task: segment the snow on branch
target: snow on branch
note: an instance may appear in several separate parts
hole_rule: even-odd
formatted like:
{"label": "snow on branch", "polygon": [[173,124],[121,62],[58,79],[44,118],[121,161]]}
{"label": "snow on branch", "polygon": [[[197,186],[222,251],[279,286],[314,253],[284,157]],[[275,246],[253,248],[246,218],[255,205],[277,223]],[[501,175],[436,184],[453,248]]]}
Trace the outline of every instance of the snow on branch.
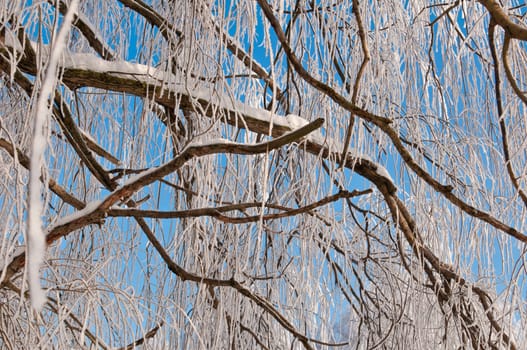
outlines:
{"label": "snow on branch", "polygon": [[[64,72],[63,81],[68,85],[77,87],[88,86],[124,92],[140,96],[151,96],[157,102],[168,107],[175,108],[177,100],[180,108],[190,107],[196,104],[200,104],[210,118],[214,116],[213,111],[221,110],[227,117],[221,120],[241,128],[245,128],[254,132],[278,136],[308,123],[306,119],[296,115],[279,116],[264,109],[250,106],[233,100],[217,91],[211,94],[211,88],[203,84],[196,83],[194,88],[190,88],[190,84],[176,83],[166,83],[166,72],[161,72],[149,66],[127,62],[109,62],[92,55],[82,54],[71,54],[64,62],[63,68]],[[392,179],[385,168],[368,157],[350,148],[345,158],[344,165],[379,185],[379,181],[389,188],[389,192],[395,192],[396,188]],[[340,159],[339,150],[343,149],[342,145],[326,138],[319,131],[309,135],[305,138],[307,151],[315,155],[322,154],[324,158]],[[151,90],[155,92],[152,96]]]}
{"label": "snow on branch", "polygon": [[[225,117],[219,120],[234,126],[247,129],[256,133],[267,134],[277,137],[309,122],[300,116],[290,114],[284,117],[273,113],[261,108],[257,108],[234,100],[202,82],[185,83],[173,82],[177,79],[168,73],[146,65],[124,61],[107,61],[92,54],[76,53],[65,53],[61,66],[63,83],[72,88],[91,87],[127,93],[133,95],[151,98],[157,103],[170,108],[193,108],[198,104],[208,117],[216,117],[220,111]],[[349,149],[343,158],[341,153],[343,146],[339,143],[325,137],[319,131],[309,135],[304,139],[305,143],[304,149],[310,153],[334,160],[340,159],[346,167],[367,178],[378,186],[386,186],[391,193],[396,191],[395,185],[387,170],[381,165],[354,149]],[[31,61],[22,67],[31,66]],[[25,69],[31,74],[31,69]]]}
{"label": "snow on branch", "polygon": [[74,0],[71,4],[70,8],[64,19],[64,22],[52,47],[48,62],[47,67],[34,113],[34,131],[31,150],[28,207],[27,249],[28,263],[28,281],[32,307],[37,311],[41,310],[46,301],[45,293],[40,285],[39,270],[44,259],[46,244],[45,236],[42,230],[42,222],[41,217],[42,211],[40,174],[43,162],[43,155],[46,145],[46,138],[44,134],[45,125],[51,112],[51,108],[48,101],[54,90],[57,76],[57,69],[59,58],[64,48],[67,38],[73,17],[78,5],[78,0]]}

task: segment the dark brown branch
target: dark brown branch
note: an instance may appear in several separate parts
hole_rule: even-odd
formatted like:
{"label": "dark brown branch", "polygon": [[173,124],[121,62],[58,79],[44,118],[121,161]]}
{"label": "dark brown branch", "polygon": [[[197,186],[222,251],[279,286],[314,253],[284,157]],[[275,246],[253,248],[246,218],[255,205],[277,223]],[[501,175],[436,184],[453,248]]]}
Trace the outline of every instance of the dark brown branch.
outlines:
{"label": "dark brown branch", "polygon": [[497,24],[510,34],[511,37],[520,40],[527,41],[527,28],[523,26],[512,21],[510,17],[508,16],[500,5],[496,0],[478,0],[487,10],[496,24]]}
{"label": "dark brown branch", "polygon": [[261,207],[262,203],[248,203],[236,204],[213,208],[204,208],[179,211],[162,211],[150,210],[128,209],[111,209],[107,211],[108,216],[121,217],[147,217],[165,219],[173,219],[178,218],[207,216],[216,218],[224,222],[238,224],[271,220],[294,216],[300,214],[305,213],[317,208],[335,201],[342,198],[349,198],[373,192],[370,189],[363,191],[351,191],[353,192],[342,191],[334,195],[322,199],[304,207],[293,209],[288,209],[282,213],[248,216],[250,217],[231,217],[220,214],[229,211],[246,209],[252,207]]}
{"label": "dark brown branch", "polygon": [[95,153],[100,156],[106,159],[110,162],[115,165],[120,165],[121,163],[118,159],[111,154],[98,144],[91,138],[88,135],[81,131],[81,135],[88,148]]}
{"label": "dark brown branch", "polygon": [[128,345],[124,347],[118,348],[118,350],[132,350],[141,345],[148,339],[153,337],[157,334],[158,330],[162,327],[164,323],[160,321],[160,324],[156,326],[149,331],[141,338],[136,340]]}
{"label": "dark brown branch", "polygon": [[[499,70],[499,64],[496,51],[494,33],[495,35],[495,23],[491,20],[489,27],[488,37],[491,54],[494,65],[494,72],[495,86],[494,88],[498,115],[497,115],[500,128],[502,144],[502,149],[509,179],[521,198],[526,208],[527,208],[527,195],[521,188],[517,177],[514,173],[509,147],[507,127],[505,122],[505,118],[502,101],[501,92],[501,80]],[[502,54],[503,63],[506,69],[508,79],[513,85],[513,91],[514,89],[514,79],[510,73],[507,60],[507,52],[511,38],[506,34]]]}
{"label": "dark brown branch", "polygon": [[140,0],[118,0],[120,3],[136,12],[141,15],[144,19],[152,25],[158,28],[165,39],[171,43],[175,42],[173,37],[174,33],[177,37],[182,37],[183,33],[177,29],[172,26],[167,20],[160,15],[152,8],[147,4]]}
{"label": "dark brown branch", "polygon": [[505,72],[508,80],[513,90],[517,96],[527,106],[527,97],[524,91],[521,91],[517,83],[515,78],[512,73],[508,57],[508,51],[510,47],[511,41],[510,35],[507,33],[505,33],[503,45],[502,50],[502,61]]}

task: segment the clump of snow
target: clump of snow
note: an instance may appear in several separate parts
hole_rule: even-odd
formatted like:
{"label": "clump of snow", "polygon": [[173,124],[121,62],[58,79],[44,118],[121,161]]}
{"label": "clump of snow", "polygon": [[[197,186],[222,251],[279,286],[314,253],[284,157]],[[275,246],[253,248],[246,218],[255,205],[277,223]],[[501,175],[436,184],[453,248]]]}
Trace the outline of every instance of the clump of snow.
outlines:
{"label": "clump of snow", "polygon": [[99,205],[103,202],[99,200],[95,200],[87,204],[83,209],[76,212],[70,215],[68,215],[54,222],[52,227],[51,227],[47,230],[50,231],[59,226],[61,226],[67,224],[91,213],[95,211],[99,206]]}
{"label": "clump of snow", "polygon": [[46,145],[46,138],[44,134],[45,124],[50,114],[50,107],[48,100],[54,89],[59,58],[64,48],[74,14],[78,5],[78,0],[73,0],[67,13],[64,19],[64,23],[59,32],[56,40],[53,45],[49,59],[46,72],[42,84],[35,111],[34,124],[34,132],[31,152],[28,205],[27,255],[28,281],[32,307],[38,312],[42,309],[46,301],[46,295],[40,284],[39,270],[44,258],[46,246],[45,235],[42,229],[42,225],[41,214],[42,212],[40,175],[43,161],[43,155]]}
{"label": "clump of snow", "polygon": [[302,127],[310,123],[309,122],[309,121],[299,116],[293,114],[289,114],[287,115],[286,115],[285,119],[290,128],[294,130]]}
{"label": "clump of snow", "polygon": [[87,70],[99,73],[110,73],[126,75],[152,76],[160,74],[155,68],[146,65],[124,61],[108,61],[100,58],[88,53],[68,53],[64,58],[62,65],[65,67],[72,69],[78,69]]}
{"label": "clump of snow", "polygon": [[376,162],[377,170],[376,168],[376,173],[387,180],[391,182],[390,183],[394,184],[394,182],[391,176],[385,167],[377,163]]}
{"label": "clump of snow", "polygon": [[216,144],[236,144],[236,143],[227,139],[223,138],[217,138],[209,139],[206,134],[204,134],[195,138],[188,144],[186,148],[193,147],[197,147],[208,146]]}

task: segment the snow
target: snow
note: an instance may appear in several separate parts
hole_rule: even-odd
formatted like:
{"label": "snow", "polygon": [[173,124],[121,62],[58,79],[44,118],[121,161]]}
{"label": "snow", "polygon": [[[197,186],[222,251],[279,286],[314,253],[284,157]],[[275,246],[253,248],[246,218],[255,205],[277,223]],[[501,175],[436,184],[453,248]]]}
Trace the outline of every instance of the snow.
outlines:
{"label": "snow", "polygon": [[102,201],[98,200],[94,200],[96,201],[89,202],[86,207],[81,210],[74,212],[74,213],[61,218],[54,222],[52,226],[47,229],[48,232],[53,230],[57,227],[65,225],[76,220],[80,218],[88,215],[97,210]]}
{"label": "snow", "polygon": [[309,121],[299,116],[293,114],[289,114],[287,115],[286,115],[285,119],[288,125],[292,130],[300,128],[310,123],[309,122]]}
{"label": "snow", "polygon": [[195,147],[201,147],[214,145],[221,144],[231,144],[235,145],[239,143],[237,143],[232,141],[224,138],[216,138],[208,140],[206,134],[200,136],[196,138],[190,142],[186,148]]}
{"label": "snow", "polygon": [[376,162],[377,170],[376,168],[376,173],[387,180],[391,183],[394,184],[394,182],[391,176],[385,167],[377,163]]}
{"label": "snow", "polygon": [[71,53],[71,52],[64,56],[63,67],[73,69],[89,70],[98,73],[112,73],[126,75],[152,76],[157,75],[158,77],[160,73],[156,74],[153,74],[159,71],[151,66],[123,61],[108,61],[88,53]]}
{"label": "snow", "polygon": [[78,128],[78,130],[82,136],[89,140],[90,141],[94,143],[97,143],[97,141],[87,132],[80,128]]}
{"label": "snow", "polygon": [[159,169],[159,167],[152,167],[135,175],[134,175],[130,177],[124,182],[123,183],[121,187],[113,191],[113,192],[117,192],[118,191],[124,187],[126,187],[136,182],[140,179],[149,175],[155,171]]}
{"label": "snow", "polygon": [[46,138],[44,134],[45,125],[50,113],[50,107],[48,103],[48,99],[53,91],[56,81],[56,77],[58,62],[64,48],[74,14],[78,5],[78,0],[73,0],[67,13],[64,19],[64,23],[59,32],[56,40],[53,44],[46,71],[42,84],[35,111],[34,124],[34,132],[31,151],[28,205],[27,255],[28,281],[32,307],[38,312],[42,309],[46,301],[46,295],[40,284],[39,270],[44,258],[46,247],[45,235],[42,229],[42,222],[41,218],[42,212],[40,175],[43,162],[43,155],[46,145]]}

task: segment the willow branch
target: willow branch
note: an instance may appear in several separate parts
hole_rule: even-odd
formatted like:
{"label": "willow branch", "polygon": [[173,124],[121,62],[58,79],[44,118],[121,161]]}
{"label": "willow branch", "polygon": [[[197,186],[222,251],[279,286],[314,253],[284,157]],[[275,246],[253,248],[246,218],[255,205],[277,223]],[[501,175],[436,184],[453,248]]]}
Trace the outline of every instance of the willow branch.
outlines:
{"label": "willow branch", "polygon": [[[521,188],[516,175],[515,175],[510,154],[507,129],[503,107],[501,93],[501,80],[499,72],[499,64],[496,51],[494,33],[495,35],[495,23],[491,20],[489,27],[488,37],[491,54],[494,64],[495,93],[498,116],[498,121],[500,128],[502,144],[502,149],[509,179],[523,201],[525,207],[527,207],[527,195]],[[502,56],[503,62],[509,82],[513,85],[513,91],[515,82],[508,66],[507,57],[507,52],[511,38],[506,34],[502,52]],[[521,100],[525,103],[524,99]]]}
{"label": "willow branch", "polygon": [[[160,166],[149,169],[128,180],[126,184],[117,188],[107,196],[104,200],[92,202],[83,209],[59,220],[46,230],[46,241],[48,245],[62,237],[85,226],[101,222],[106,216],[112,206],[121,202],[128,203],[130,196],[142,188],[149,185],[180,168],[190,160],[198,157],[215,154],[232,154],[251,155],[265,153],[283,146],[289,143],[299,140],[318,128],[324,123],[322,118],[317,120],[291,132],[270,141],[252,145],[240,144],[232,142],[215,142],[202,145],[191,145],[187,147],[177,156],[172,160]],[[0,287],[22,268],[25,263],[25,252],[21,252],[12,258],[6,267],[7,271],[4,278],[0,283]],[[142,222],[138,222],[145,232],[150,234],[148,238],[155,237],[143,220],[139,218]]]}
{"label": "willow branch", "polygon": [[[527,236],[510,226],[497,219],[488,213],[478,209],[464,201],[453,193],[453,186],[449,185],[443,185],[432,176],[416,162],[410,153],[403,144],[399,136],[399,132],[390,126],[390,120],[386,118],[374,115],[361,109],[354,105],[344,97],[336,92],[333,88],[316,79],[307,72],[290,47],[278,21],[266,0],[257,0],[265,15],[272,27],[289,60],[292,64],[297,72],[304,80],[315,88],[329,97],[342,107],[367,121],[372,122],[382,130],[391,140],[401,157],[411,170],[451,202],[466,213],[487,223],[524,243],[527,243]],[[376,183],[375,179],[369,179]]]}
{"label": "willow branch", "polygon": [[216,218],[224,222],[229,223],[239,224],[262,221],[266,221],[294,216],[308,212],[312,210],[343,198],[349,198],[370,193],[371,190],[353,191],[352,192],[342,191],[305,206],[294,209],[288,209],[284,212],[280,213],[261,215],[257,215],[245,217],[231,217],[220,214],[229,211],[246,209],[252,207],[261,207],[262,203],[244,203],[218,207],[194,209],[179,211],[162,211],[150,210],[128,209],[111,209],[107,211],[108,216],[119,217],[145,217],[165,219],[185,218],[206,216]]}

